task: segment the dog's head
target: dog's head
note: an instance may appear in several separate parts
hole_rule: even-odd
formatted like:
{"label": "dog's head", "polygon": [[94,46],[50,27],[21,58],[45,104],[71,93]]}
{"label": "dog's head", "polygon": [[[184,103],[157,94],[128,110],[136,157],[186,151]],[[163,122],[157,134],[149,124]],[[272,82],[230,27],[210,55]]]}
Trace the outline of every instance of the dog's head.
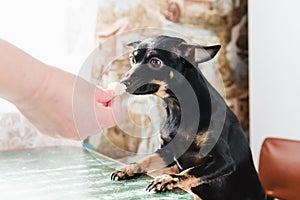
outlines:
{"label": "dog's head", "polygon": [[195,67],[193,66],[209,60],[216,55],[220,48],[220,45],[210,46],[191,45],[184,40],[179,38],[166,36],[160,36],[147,39],[140,41],[127,44],[135,49],[130,54],[130,59],[132,67],[125,75],[121,82],[125,84],[129,93],[138,95],[149,94],[154,94],[162,98],[167,98],[172,93],[169,86],[171,84],[177,84],[181,82],[182,77],[188,76],[187,70]]}

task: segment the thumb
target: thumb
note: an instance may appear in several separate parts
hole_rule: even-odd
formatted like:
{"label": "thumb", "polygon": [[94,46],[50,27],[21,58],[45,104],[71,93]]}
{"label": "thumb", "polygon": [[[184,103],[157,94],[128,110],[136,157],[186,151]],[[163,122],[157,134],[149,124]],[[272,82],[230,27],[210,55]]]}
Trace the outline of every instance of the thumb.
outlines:
{"label": "thumb", "polygon": [[109,91],[106,91],[100,88],[96,87],[95,90],[94,94],[95,98],[95,101],[99,103],[105,103],[111,101],[113,97],[113,92]]}
{"label": "thumb", "polygon": [[112,101],[111,103],[112,104],[107,107],[99,104],[95,104],[95,115],[97,118],[98,124],[101,129],[108,128],[113,126],[118,125],[122,122],[123,113],[122,112],[121,100],[119,97],[115,97]]}
{"label": "thumb", "polygon": [[117,123],[114,114],[113,109],[109,107],[107,107],[97,104],[95,107],[95,112],[98,124],[98,127],[103,130],[103,129],[112,127],[116,125]]}

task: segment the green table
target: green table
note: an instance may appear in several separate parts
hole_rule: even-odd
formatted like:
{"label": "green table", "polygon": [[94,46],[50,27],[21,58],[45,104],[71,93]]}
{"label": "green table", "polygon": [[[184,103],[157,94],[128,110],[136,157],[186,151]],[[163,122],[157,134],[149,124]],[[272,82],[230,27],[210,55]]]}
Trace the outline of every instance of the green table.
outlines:
{"label": "green table", "polygon": [[146,176],[138,179],[114,182],[110,180],[110,175],[113,169],[121,164],[119,164],[105,157],[88,151],[83,148],[77,147],[56,147],[54,148],[44,148],[25,150],[8,151],[0,152],[0,199],[10,200],[14,199],[27,200],[52,200],[56,199],[65,200],[71,200],[84,199],[88,200],[101,199],[110,199],[114,200],[125,199],[193,199],[192,195],[183,191],[179,190],[173,192],[159,193],[150,193],[145,191],[145,188],[152,178]]}

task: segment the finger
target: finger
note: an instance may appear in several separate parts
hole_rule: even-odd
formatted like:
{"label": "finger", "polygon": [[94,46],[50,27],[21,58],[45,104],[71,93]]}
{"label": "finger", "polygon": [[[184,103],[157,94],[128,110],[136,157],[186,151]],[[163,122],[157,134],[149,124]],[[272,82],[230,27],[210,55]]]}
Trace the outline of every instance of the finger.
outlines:
{"label": "finger", "polygon": [[95,107],[95,114],[97,118],[99,128],[102,129],[109,128],[114,126],[118,123],[117,122],[114,116],[113,109],[109,107],[101,106],[103,105],[96,104]]}
{"label": "finger", "polygon": [[110,106],[113,110],[114,118],[117,124],[117,125],[121,123],[122,121],[123,111],[122,107],[121,98],[119,96],[115,96],[111,102],[111,105]]}
{"label": "finger", "polygon": [[109,89],[105,89],[104,91],[109,94],[109,95],[114,96],[114,90]]}
{"label": "finger", "polygon": [[106,91],[100,88],[97,88],[96,86],[94,94],[95,98],[95,101],[99,103],[105,103],[111,101],[113,97],[113,91],[109,90]]}

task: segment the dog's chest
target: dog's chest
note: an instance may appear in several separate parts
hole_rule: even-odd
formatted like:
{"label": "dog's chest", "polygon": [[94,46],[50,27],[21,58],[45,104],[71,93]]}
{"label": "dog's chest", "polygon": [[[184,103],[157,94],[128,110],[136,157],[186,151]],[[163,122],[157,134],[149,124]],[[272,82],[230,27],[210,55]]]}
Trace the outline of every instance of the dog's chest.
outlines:
{"label": "dog's chest", "polygon": [[160,137],[163,142],[163,144],[167,144],[174,138],[177,133],[178,128],[180,125],[180,121],[181,115],[180,108],[176,99],[170,98],[166,99],[165,98],[164,104],[166,111],[166,115],[163,121],[160,126]]}
{"label": "dog's chest", "polygon": [[160,135],[160,142],[162,146],[165,146],[170,143],[173,138],[174,137],[171,137],[172,134],[170,132],[161,130]]}

